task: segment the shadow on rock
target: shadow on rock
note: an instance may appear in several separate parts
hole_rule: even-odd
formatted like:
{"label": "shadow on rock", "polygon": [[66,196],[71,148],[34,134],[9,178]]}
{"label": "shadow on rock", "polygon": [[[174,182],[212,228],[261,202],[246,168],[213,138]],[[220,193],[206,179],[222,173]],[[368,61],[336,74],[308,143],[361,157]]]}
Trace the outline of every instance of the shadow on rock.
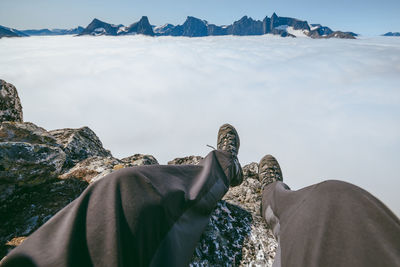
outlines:
{"label": "shadow on rock", "polygon": [[4,257],[11,249],[19,245],[30,234],[38,228],[64,207],[78,197],[81,193],[89,184],[85,182],[77,179],[71,179],[65,180],[56,179],[50,180],[43,184],[29,187],[16,187],[13,193],[7,199],[0,201],[0,259]]}
{"label": "shadow on rock", "polygon": [[239,266],[242,259],[242,248],[245,240],[250,234],[252,221],[253,221],[251,213],[237,206],[221,200],[212,214],[208,225],[202,235],[191,261],[190,266]]}

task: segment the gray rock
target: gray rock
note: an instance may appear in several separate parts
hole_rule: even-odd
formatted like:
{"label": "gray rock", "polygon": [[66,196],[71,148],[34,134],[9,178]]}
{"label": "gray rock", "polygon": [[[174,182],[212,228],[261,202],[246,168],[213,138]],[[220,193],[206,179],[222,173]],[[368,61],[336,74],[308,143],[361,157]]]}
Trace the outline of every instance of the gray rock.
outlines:
{"label": "gray rock", "polygon": [[96,156],[85,159],[77,164],[67,172],[59,176],[60,179],[69,179],[73,178],[81,180],[86,182],[91,183],[100,179],[109,174],[115,170],[126,167],[121,163],[121,161],[115,158],[111,157],[104,157]]}
{"label": "gray rock", "polygon": [[31,144],[23,142],[2,142],[0,145],[0,184],[15,184],[20,186],[38,184],[46,181],[56,176],[60,173],[66,158],[65,154],[61,148],[42,144]]}
{"label": "gray rock", "polygon": [[0,142],[24,142],[32,144],[44,144],[52,146],[59,146],[56,139],[48,132],[44,129],[30,122],[2,122],[0,125]]}
{"label": "gray rock", "polygon": [[188,156],[186,157],[180,158],[176,158],[168,162],[168,165],[198,165],[203,158],[204,157],[198,156]]}
{"label": "gray rock", "polygon": [[246,165],[242,167],[244,177],[248,178],[252,178],[258,180],[258,163],[253,162],[251,163]]}
{"label": "gray rock", "polygon": [[[253,162],[243,167],[244,181],[240,186],[230,188],[222,200],[218,202],[217,206],[212,214],[209,222],[196,248],[189,266],[272,266],[273,260],[275,256],[277,246],[277,242],[271,231],[260,214],[261,192],[261,185],[258,179],[258,164]],[[192,164],[199,161],[202,157],[194,156],[179,158],[172,160],[167,164]]]}
{"label": "gray rock", "polygon": [[[63,180],[53,179],[42,184],[25,187],[21,187],[15,186],[13,191],[7,199],[0,199],[0,260],[9,251],[23,242],[26,238],[26,236],[30,234],[52,217],[53,215],[72,201],[89,185],[85,182],[74,179]],[[2,187],[0,184],[0,191]]]}
{"label": "gray rock", "polygon": [[23,122],[23,117],[22,106],[16,88],[11,84],[4,81],[0,79],[0,122],[7,121]]}
{"label": "gray rock", "polygon": [[60,179],[69,179],[74,178],[85,181],[89,183],[92,183],[101,179],[108,174],[112,173],[114,171],[124,168],[138,166],[158,164],[157,160],[151,155],[136,154],[129,157],[124,158],[121,160],[111,157],[101,157],[99,156],[91,157],[82,161],[77,164],[67,172],[59,176]]}
{"label": "gray rock", "polygon": [[103,157],[112,157],[111,152],[103,147],[102,143],[95,133],[91,129],[87,127],[81,127],[83,128],[73,129],[68,128],[49,131],[50,134],[55,137],[57,141],[62,147],[67,156],[67,159],[64,168],[68,168],[72,167],[79,162],[88,158],[96,156]]}
{"label": "gray rock", "polygon": [[132,155],[132,156],[124,158],[120,160],[125,166],[133,166],[152,165],[157,165],[159,164],[157,160],[151,155],[137,154]]}

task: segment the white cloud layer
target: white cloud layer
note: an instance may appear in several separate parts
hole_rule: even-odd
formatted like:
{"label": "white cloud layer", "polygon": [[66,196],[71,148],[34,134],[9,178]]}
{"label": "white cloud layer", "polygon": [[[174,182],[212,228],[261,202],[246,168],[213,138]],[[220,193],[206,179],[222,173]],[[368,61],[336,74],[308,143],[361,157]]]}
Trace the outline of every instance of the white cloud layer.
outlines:
{"label": "white cloud layer", "polygon": [[398,191],[400,183],[400,38],[367,38],[355,40],[321,40],[281,38],[272,36],[187,38],[130,36],[122,37],[81,37],[62,36],[0,39],[0,77],[17,86],[23,106],[25,120],[33,122],[47,129],[88,126],[94,130],[113,155],[120,158],[137,153],[153,154],[162,164],[176,157],[194,154],[205,155],[209,150],[205,144],[215,145],[218,127],[226,121],[236,126],[241,138],[240,159],[243,165],[253,161],[257,162],[267,153],[276,156],[282,166],[285,182],[295,190],[326,179],[341,179],[363,187],[381,199],[399,216],[400,210]]}

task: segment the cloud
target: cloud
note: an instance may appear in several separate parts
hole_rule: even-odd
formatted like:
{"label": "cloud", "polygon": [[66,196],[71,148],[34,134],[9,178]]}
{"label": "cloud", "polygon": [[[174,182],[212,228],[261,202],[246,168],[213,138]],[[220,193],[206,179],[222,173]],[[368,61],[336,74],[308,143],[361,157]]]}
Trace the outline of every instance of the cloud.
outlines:
{"label": "cloud", "polygon": [[36,37],[0,40],[0,77],[12,83],[18,88],[23,106],[25,119],[48,129],[89,126],[96,132],[106,147],[118,158],[138,153],[153,154],[162,164],[176,157],[194,154],[205,155],[209,150],[205,144],[215,145],[218,127],[227,121],[237,126],[241,139],[240,159],[242,163],[257,162],[267,153],[275,155],[281,163],[285,180],[292,188],[296,189],[327,179],[341,179],[363,187],[384,201],[391,209],[400,214],[397,192],[399,186],[400,116],[400,40],[393,38],[367,38],[355,40],[321,40],[281,38],[272,36],[242,37],[179,38],[169,37],[152,38],[141,36],[111,37]]}

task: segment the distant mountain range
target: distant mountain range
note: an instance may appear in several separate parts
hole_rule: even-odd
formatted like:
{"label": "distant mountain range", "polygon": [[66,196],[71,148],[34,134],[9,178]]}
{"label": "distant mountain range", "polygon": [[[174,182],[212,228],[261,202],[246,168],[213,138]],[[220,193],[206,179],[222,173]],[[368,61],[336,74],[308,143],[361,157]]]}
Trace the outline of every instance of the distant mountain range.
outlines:
{"label": "distant mountain range", "polygon": [[[18,30],[0,26],[0,37],[13,37],[53,35],[64,35],[71,34],[80,36],[85,35],[99,36],[100,35],[109,35],[114,36],[140,34],[151,36],[175,36],[198,37],[208,36],[237,35],[241,36],[270,34],[277,35],[284,37],[298,37],[302,36],[314,38],[338,38],[355,39],[358,35],[352,32],[334,31],[328,27],[317,24],[310,24],[306,21],[288,17],[280,17],[274,13],[271,17],[266,16],[263,20],[253,20],[252,18],[245,16],[232,24],[228,25],[219,26],[197,18],[189,16],[182,25],[178,25],[166,24],[162,26],[155,26],[151,25],[148,18],[144,15],[139,21],[128,26],[111,24],[95,19],[85,28],[80,26],[76,28],[67,30],[63,29]],[[396,36],[400,35],[399,33],[389,33],[384,34],[384,36]]]}

